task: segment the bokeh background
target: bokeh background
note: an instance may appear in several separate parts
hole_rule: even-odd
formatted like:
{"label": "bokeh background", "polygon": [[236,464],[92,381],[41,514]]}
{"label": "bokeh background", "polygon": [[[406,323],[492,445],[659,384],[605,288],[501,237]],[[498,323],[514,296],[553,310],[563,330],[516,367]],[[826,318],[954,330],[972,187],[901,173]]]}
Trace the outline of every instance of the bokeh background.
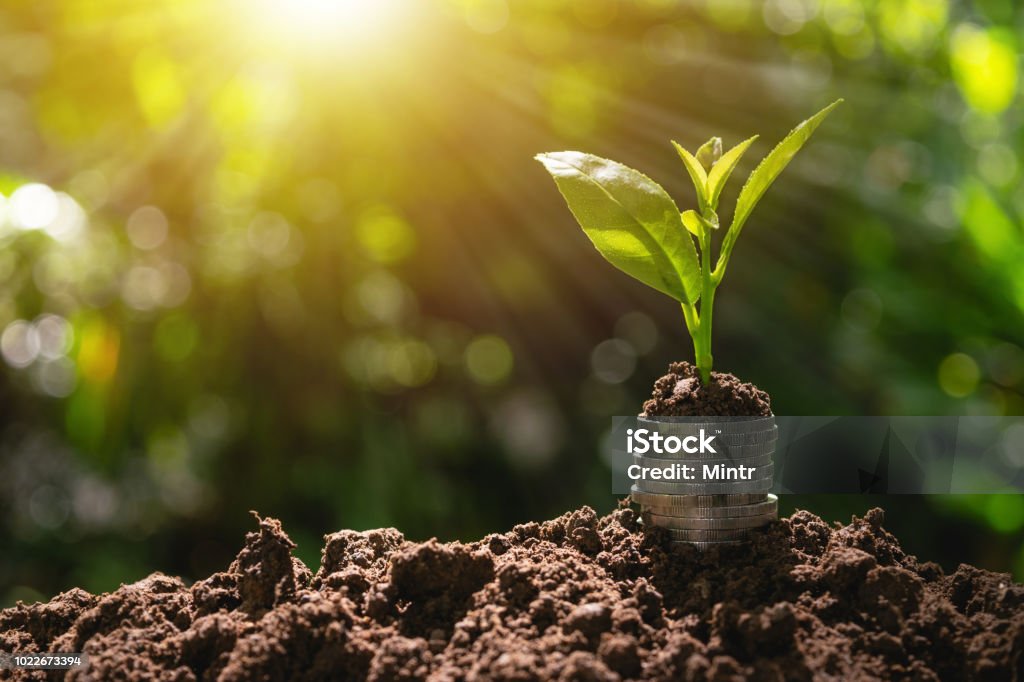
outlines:
{"label": "bokeh background", "polygon": [[[0,606],[73,587],[104,591],[157,569],[195,579],[227,565],[252,525],[248,509],[279,517],[314,567],[325,531],[395,525],[412,538],[468,539],[588,504],[604,512],[615,505],[601,445],[612,415],[635,413],[668,362],[693,353],[677,305],[606,265],[579,230],[533,154],[574,148],[621,160],[657,178],[685,209],[695,200],[669,139],[694,148],[715,133],[731,144],[755,132],[762,135],[736,174],[740,178],[797,122],[838,96],[847,98],[760,204],[740,243],[717,301],[715,362],[770,391],[776,414],[1024,414],[1024,215],[1021,44],[1024,10],[1010,0],[950,4],[944,0],[291,0],[12,0],[0,14]],[[803,505],[832,520],[881,504],[907,549],[952,568],[962,561],[1024,576],[1024,497],[785,497],[784,510]]]}

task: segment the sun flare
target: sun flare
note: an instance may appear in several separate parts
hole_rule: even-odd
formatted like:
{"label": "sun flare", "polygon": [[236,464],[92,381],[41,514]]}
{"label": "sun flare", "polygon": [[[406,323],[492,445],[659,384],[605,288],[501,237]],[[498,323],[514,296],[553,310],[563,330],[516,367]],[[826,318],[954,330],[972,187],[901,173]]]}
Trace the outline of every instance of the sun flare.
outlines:
{"label": "sun flare", "polygon": [[260,33],[260,37],[279,45],[283,42],[288,49],[340,50],[365,49],[374,45],[385,44],[401,22],[403,0],[262,0],[248,5],[243,11],[250,17]]}

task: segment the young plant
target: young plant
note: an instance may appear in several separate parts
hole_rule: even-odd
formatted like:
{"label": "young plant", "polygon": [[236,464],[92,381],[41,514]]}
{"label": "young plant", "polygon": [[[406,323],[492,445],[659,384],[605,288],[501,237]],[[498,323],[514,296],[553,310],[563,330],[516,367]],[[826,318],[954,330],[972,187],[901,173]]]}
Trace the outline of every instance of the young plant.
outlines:
{"label": "young plant", "polygon": [[740,192],[729,228],[722,241],[717,260],[712,268],[712,233],[720,228],[719,200],[723,187],[748,147],[757,139],[756,134],[723,154],[721,138],[713,137],[693,154],[672,141],[696,189],[697,208],[681,212],[666,191],[647,176],[622,164],[585,153],[569,151],[541,154],[536,157],[552,176],[574,216],[600,253],[617,268],[680,302],[689,334],[693,341],[696,363],[705,385],[709,382],[712,367],[711,332],[715,292],[722,280],[736,242],[748,218],[761,197],[828,114],[843,100],[837,100],[797,126],[769,153],[751,173]]}

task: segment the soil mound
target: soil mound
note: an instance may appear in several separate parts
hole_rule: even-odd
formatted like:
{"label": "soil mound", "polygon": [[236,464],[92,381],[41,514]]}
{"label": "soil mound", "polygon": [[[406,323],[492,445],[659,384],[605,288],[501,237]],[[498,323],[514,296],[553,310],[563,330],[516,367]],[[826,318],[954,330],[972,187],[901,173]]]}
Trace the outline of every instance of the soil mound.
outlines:
{"label": "soil mound", "polygon": [[669,364],[668,373],[655,381],[651,398],[644,403],[640,417],[668,416],[772,416],[769,395],[752,384],[743,382],[731,374],[712,371],[709,384],[705,386],[696,367],[689,362],[678,362]]}
{"label": "soil mound", "polygon": [[[314,575],[289,553],[293,546],[276,520],[257,518],[258,526],[228,570],[191,585],[159,573],[100,597],[74,589],[45,604],[19,605],[0,613],[0,650],[26,652],[88,652],[92,664],[67,675],[71,680],[326,680],[330,679],[541,680],[657,680],[964,679],[1009,680],[1024,676],[1024,587],[1005,576],[963,565],[952,575],[903,553],[896,539],[882,528],[883,512],[877,509],[841,528],[804,511],[773,524],[749,544],[700,552],[688,546],[672,547],[663,530],[642,531],[634,510],[624,507],[600,519],[587,507],[544,523],[528,523],[470,544],[406,541],[397,530],[343,531],[326,536],[321,569]],[[46,672],[0,672],[0,678],[48,679]]]}

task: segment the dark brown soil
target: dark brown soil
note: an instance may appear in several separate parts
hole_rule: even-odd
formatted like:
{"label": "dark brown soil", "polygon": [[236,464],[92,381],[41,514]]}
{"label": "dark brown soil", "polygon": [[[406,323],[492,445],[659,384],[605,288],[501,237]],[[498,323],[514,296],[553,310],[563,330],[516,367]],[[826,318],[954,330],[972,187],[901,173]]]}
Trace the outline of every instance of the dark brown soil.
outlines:
{"label": "dark brown soil", "polygon": [[644,403],[641,417],[668,416],[772,416],[769,395],[752,384],[743,382],[731,374],[711,371],[710,383],[706,387],[702,382],[696,367],[688,362],[678,362],[669,364],[668,373],[655,381],[651,398]]}
{"label": "dark brown soil", "polygon": [[[315,575],[289,553],[293,546],[276,520],[262,519],[229,569],[190,586],[159,573],[99,597],[74,588],[46,604],[22,605],[0,612],[0,650],[23,652],[86,651],[92,658],[91,667],[68,674],[72,680],[431,679],[439,680],[822,679],[1012,680],[1024,678],[1024,587],[1005,576],[963,565],[946,577],[938,566],[903,554],[895,538],[882,529],[883,511],[876,509],[845,527],[831,526],[806,511],[775,523],[749,545],[701,552],[685,546],[673,549],[662,531],[641,532],[635,511],[624,507],[601,519],[587,507],[545,523],[529,523],[471,544],[406,541],[398,530],[342,531],[326,536],[321,568]],[[46,679],[46,672],[20,673],[20,679]]]}

